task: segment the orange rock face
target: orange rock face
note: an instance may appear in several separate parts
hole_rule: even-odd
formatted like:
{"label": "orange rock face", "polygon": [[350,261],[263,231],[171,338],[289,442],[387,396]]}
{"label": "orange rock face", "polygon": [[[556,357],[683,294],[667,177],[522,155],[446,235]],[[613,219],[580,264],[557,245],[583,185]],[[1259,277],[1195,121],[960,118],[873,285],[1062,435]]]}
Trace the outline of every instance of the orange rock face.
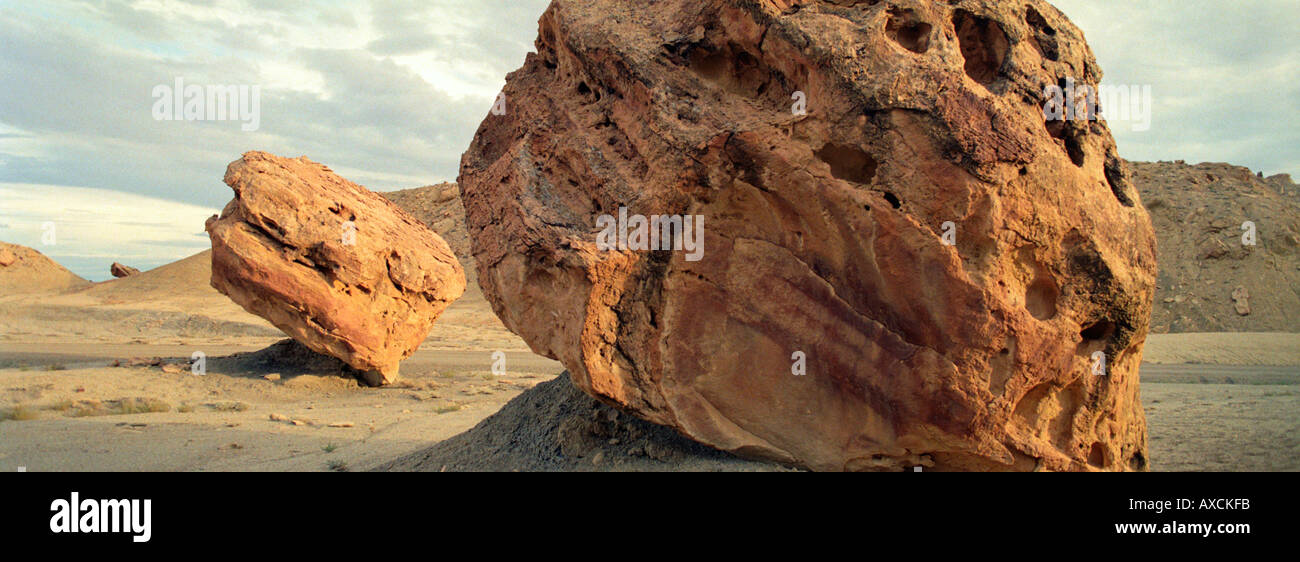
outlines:
{"label": "orange rock face", "polygon": [[399,362],[414,352],[443,310],[464,292],[466,282],[462,268],[446,243],[429,229],[384,198],[338,176],[324,166],[303,158],[288,159],[251,151],[229,166],[224,180],[236,194],[219,217],[210,218],[206,226],[212,242],[212,285],[249,311],[264,318],[309,348],[338,358],[364,372],[366,381],[374,386],[395,380]]}
{"label": "orange rock face", "polygon": [[[481,285],[501,319],[536,351],[564,362],[576,384],[594,396],[720,449],[821,470],[904,470],[918,465],[941,470],[1146,470],[1146,424],[1139,400],[1138,371],[1153,296],[1156,264],[1153,231],[1104,122],[1048,119],[1049,85],[1097,85],[1101,73],[1079,30],[1045,1],[969,0],[947,2],[738,0],[641,2],[556,0],[541,19],[537,50],[507,81],[505,113],[488,115],[463,159],[460,179]],[[621,215],[701,217],[703,253],[695,260],[672,244],[632,244],[638,225],[618,226],[630,243],[600,244],[611,218]]]}

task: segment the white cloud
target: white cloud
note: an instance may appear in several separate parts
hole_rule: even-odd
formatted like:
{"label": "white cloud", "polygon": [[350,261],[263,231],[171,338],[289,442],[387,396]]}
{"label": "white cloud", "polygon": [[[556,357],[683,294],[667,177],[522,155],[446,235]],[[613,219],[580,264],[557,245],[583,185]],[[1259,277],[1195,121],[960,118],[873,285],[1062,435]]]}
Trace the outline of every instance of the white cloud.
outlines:
{"label": "white cloud", "polygon": [[[0,182],[8,182],[0,209],[11,209],[9,197],[31,191],[44,198],[50,185],[79,185],[102,191],[91,199],[109,206],[101,218],[131,216],[123,201],[167,209],[185,219],[168,235],[137,225],[123,231],[138,239],[170,240],[151,251],[143,246],[108,246],[85,238],[86,255],[128,251],[135,255],[177,255],[173,248],[202,227],[201,219],[232,196],[221,181],[226,165],[247,150],[263,150],[291,157],[305,155],[376,191],[454,180],[461,155],[505,80],[532,48],[545,0],[0,0]],[[1209,0],[1053,0],[1085,33],[1111,85],[1152,85],[1155,103],[1149,132],[1118,125],[1114,131],[1122,155],[1132,159],[1172,159],[1225,161],[1300,177],[1300,119],[1292,109],[1299,94],[1300,13],[1293,0],[1246,0],[1231,3]],[[262,85],[261,129],[254,133],[240,132],[239,123],[155,121],[150,116],[152,86],[172,83],[178,75],[189,83]],[[61,200],[46,198],[34,208],[49,209]]]}
{"label": "white cloud", "polygon": [[[0,123],[0,154],[10,155],[15,157],[32,159],[45,157],[48,145],[29,132],[19,128]],[[2,169],[4,160],[0,159],[0,169]]]}
{"label": "white cloud", "polygon": [[1300,118],[1292,108],[1300,94],[1300,82],[1293,79],[1300,70],[1300,12],[1294,0],[1247,0],[1226,3],[1218,0],[1053,0],[1054,4],[1082,29],[1105,74],[1103,85],[1151,85],[1153,93],[1152,125],[1149,131],[1134,131],[1129,127],[1111,127],[1122,156],[1135,160],[1174,160],[1226,162],[1269,173],[1290,173],[1300,178]]}
{"label": "white cloud", "polygon": [[322,97],[327,95],[325,79],[320,72],[305,68],[294,62],[282,59],[258,61],[259,84],[266,90],[278,90],[311,93]]}
{"label": "white cloud", "polygon": [[[187,257],[210,247],[203,224],[217,209],[115,191],[81,187],[12,183],[0,183],[0,224],[6,225],[0,236],[5,241],[37,249],[84,277],[99,280],[108,278],[108,266],[116,260],[143,269]],[[53,245],[46,245],[44,236],[53,224]]]}
{"label": "white cloud", "polygon": [[[0,181],[99,187],[211,206],[227,201],[230,192],[220,182],[225,166],[245,151],[257,149],[290,156],[304,155],[340,170],[356,171],[348,178],[380,191],[454,180],[461,155],[508,73],[520,64],[529,50],[545,0],[454,2],[247,0],[105,0],[85,3],[64,1],[0,3],[0,80],[0,124],[27,136],[0,136]],[[178,76],[191,85],[261,85],[260,129],[251,133],[241,131],[237,122],[154,121],[150,113],[153,86],[172,84]]]}

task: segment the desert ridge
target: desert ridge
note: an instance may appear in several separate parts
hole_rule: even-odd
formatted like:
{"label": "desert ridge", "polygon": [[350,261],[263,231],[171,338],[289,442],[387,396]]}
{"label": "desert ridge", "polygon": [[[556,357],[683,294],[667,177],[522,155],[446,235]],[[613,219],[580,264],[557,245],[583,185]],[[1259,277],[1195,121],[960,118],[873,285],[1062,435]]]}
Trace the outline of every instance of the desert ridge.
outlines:
{"label": "desert ridge", "polygon": [[88,286],[90,282],[76,275],[35,249],[0,241],[0,295],[9,295],[39,293],[55,293]]}

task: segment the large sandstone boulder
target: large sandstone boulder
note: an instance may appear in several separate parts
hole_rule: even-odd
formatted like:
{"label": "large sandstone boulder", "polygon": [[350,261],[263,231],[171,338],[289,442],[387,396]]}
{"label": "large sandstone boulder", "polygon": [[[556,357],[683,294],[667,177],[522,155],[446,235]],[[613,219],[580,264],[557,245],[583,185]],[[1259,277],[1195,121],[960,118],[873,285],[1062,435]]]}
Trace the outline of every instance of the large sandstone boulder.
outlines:
{"label": "large sandstone boulder", "polygon": [[206,226],[212,242],[212,285],[244,308],[264,318],[312,350],[336,357],[366,373],[366,382],[376,385],[394,381],[400,361],[417,350],[441,312],[465,291],[464,271],[446,243],[432,231],[384,198],[334,174],[329,168],[303,158],[288,159],[251,151],[229,166],[224,180],[236,194],[220,216],[209,219]]}
{"label": "large sandstone boulder", "polygon": [[[1101,73],[1079,30],[1053,7],[1039,0],[881,1],[666,0],[659,2],[556,0],[541,18],[537,52],[506,80],[505,102],[486,118],[462,161],[460,180],[481,284],[499,316],[536,351],[564,362],[579,387],[604,401],[721,449],[822,470],[898,470],[920,465],[943,470],[1145,470],[1147,429],[1138,396],[1138,369],[1150,311],[1156,264],[1152,229],[1104,122],[1045,120],[1045,85],[1098,83]],[[610,216],[702,216],[704,252],[695,256],[659,239],[658,251],[641,251],[640,231],[608,251]]]}
{"label": "large sandstone boulder", "polygon": [[113,277],[118,278],[123,278],[139,274],[141,272],[136,268],[128,266],[115,262],[110,265],[110,272]]}

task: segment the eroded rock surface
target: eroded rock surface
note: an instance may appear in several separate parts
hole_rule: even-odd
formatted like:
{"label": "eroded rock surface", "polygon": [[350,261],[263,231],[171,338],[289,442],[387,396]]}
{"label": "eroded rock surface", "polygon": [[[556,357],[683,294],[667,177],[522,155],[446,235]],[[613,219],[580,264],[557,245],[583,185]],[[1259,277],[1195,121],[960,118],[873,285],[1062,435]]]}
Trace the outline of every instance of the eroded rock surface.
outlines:
{"label": "eroded rock surface", "polygon": [[212,285],[249,311],[264,318],[312,350],[335,357],[364,372],[370,385],[391,382],[397,377],[399,361],[412,354],[427,335],[438,315],[465,290],[464,272],[447,244],[432,231],[384,198],[338,176],[328,168],[304,158],[289,159],[252,151],[229,166],[224,180],[236,194],[219,217],[210,218],[206,226],[213,245]]}
{"label": "eroded rock surface", "polygon": [[[1146,470],[1147,429],[1138,396],[1138,372],[1155,283],[1155,244],[1151,224],[1103,122],[1046,120],[1044,87],[1067,82],[1095,86],[1102,75],[1079,30],[1047,2],[967,0],[950,2],[741,0],[640,2],[556,0],[541,19],[537,50],[506,82],[506,113],[487,116],[462,162],[460,180],[480,283],[502,321],[540,353],[562,361],[579,387],[600,399],[722,450],[820,470],[902,470],[918,465],[943,470]],[[690,262],[683,251],[600,250],[601,215],[618,216],[621,208],[635,215],[695,215],[705,218],[702,259]]]}

